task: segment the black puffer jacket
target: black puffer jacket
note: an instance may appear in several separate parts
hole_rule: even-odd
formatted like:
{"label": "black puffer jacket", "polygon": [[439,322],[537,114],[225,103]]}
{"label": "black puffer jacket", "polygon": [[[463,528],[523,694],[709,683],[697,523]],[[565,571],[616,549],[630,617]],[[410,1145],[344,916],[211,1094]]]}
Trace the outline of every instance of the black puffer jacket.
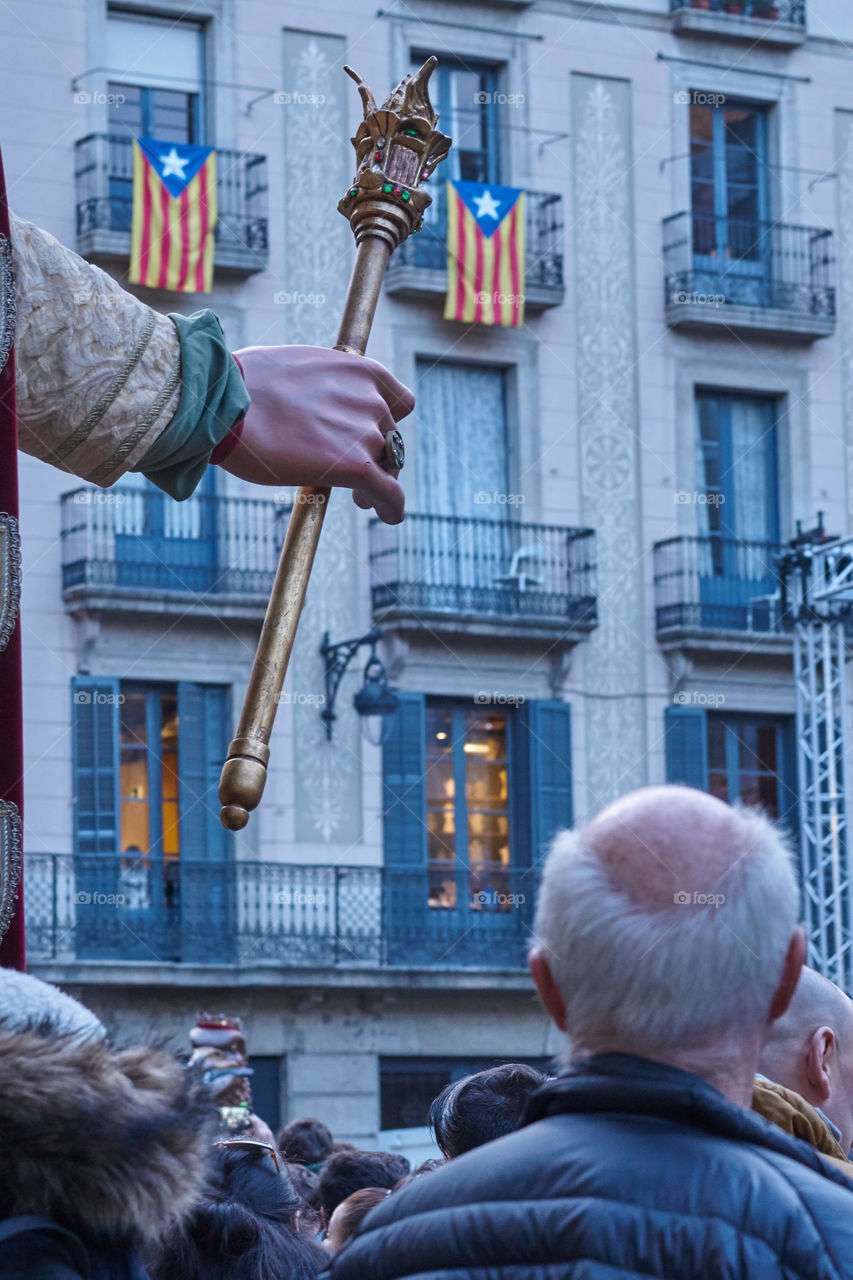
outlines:
{"label": "black puffer jacket", "polygon": [[331,1280],[584,1280],[834,1280],[853,1276],[853,1185],[809,1148],[755,1115],[730,1103],[697,1076],[637,1058],[606,1054],[578,1065],[532,1097],[526,1128],[480,1148],[419,1179],[372,1211],[358,1236],[332,1263]]}

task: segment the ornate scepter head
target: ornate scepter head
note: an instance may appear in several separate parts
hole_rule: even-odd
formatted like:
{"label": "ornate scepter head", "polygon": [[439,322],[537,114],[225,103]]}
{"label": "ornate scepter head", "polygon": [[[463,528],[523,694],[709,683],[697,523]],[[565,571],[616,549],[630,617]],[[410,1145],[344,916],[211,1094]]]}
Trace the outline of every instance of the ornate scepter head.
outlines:
{"label": "ornate scepter head", "polygon": [[364,109],[364,118],[352,140],[356,152],[357,168],[353,183],[337,205],[350,222],[358,245],[368,235],[384,239],[392,252],[412,232],[421,229],[423,213],[432,200],[421,184],[428,182],[436,166],[448,153],[452,140],[436,129],[438,118],[429,98],[429,79],[438,60],[433,56],[414,74],[404,78],[378,109],[371,91],[358,74],[346,66],[345,71],[357,82]]}

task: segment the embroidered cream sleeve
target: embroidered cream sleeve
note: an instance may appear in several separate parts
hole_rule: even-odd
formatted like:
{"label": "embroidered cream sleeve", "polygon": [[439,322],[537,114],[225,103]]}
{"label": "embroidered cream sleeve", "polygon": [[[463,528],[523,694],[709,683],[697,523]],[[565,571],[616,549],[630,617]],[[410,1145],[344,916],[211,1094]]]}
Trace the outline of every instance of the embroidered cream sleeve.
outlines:
{"label": "embroidered cream sleeve", "polygon": [[174,323],[122,289],[110,276],[61,245],[53,236],[13,215],[11,221],[12,259],[17,309],[15,346],[19,446],[24,451],[95,484],[109,486],[144,456],[175,414],[180,398],[180,344]]}

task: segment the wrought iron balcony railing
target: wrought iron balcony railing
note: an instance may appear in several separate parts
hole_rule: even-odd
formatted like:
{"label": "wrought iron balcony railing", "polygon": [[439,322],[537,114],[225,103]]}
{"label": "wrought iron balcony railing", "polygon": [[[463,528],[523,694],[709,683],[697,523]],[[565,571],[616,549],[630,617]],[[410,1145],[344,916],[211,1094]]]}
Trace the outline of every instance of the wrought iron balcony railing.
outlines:
{"label": "wrought iron balcony railing", "polygon": [[413,513],[400,526],[387,526],[375,519],[370,525],[370,554],[373,610],[377,616],[413,620],[450,618],[528,626],[544,625],[565,630],[590,630],[596,623],[594,532],[590,529],[527,524],[505,519],[486,519]]}
{"label": "wrought iron balcony railing", "polygon": [[199,494],[179,504],[152,487],[138,488],[120,484],[106,491],[86,485],[62,496],[62,579],[66,600],[88,595],[139,597],[156,593],[184,600],[203,594],[265,604],[270,591],[291,505],[272,501]]}
{"label": "wrought iron balcony railing", "polygon": [[[91,134],[75,143],[75,172],[78,251],[84,254],[125,255],[129,253],[133,198],[133,162],[132,137],[128,134]],[[264,270],[268,260],[267,158],[263,155],[216,149],[218,219],[215,234],[214,265],[246,275]]]}
{"label": "wrought iron balcony railing", "polygon": [[795,331],[817,335],[833,331],[836,309],[834,236],[831,230],[683,212],[664,220],[665,300],[670,321],[678,321],[680,313],[693,324],[733,324],[736,309],[751,327],[770,328],[788,324]]}
{"label": "wrought iron balcony railing", "polygon": [[[525,289],[526,305],[533,308],[556,305],[562,301],[564,288],[563,229],[563,202],[560,194],[525,191]],[[418,234],[410,236],[394,254],[389,265],[388,288],[390,292],[444,292],[447,257],[446,231],[447,213],[446,185],[440,182],[431,193],[433,202],[424,215],[424,226]],[[432,274],[432,279],[411,277],[412,268]]]}
{"label": "wrought iron balcony railing", "polygon": [[774,23],[779,22],[805,27],[806,23],[806,0],[671,0],[671,11],[690,10],[697,12],[719,13],[731,17],[749,17]]}
{"label": "wrought iron balcony railing", "polygon": [[675,537],[656,543],[654,547],[654,579],[656,628],[659,636],[679,632],[739,632],[753,634],[782,633],[783,621],[776,557],[783,547],[775,543],[699,535]]}
{"label": "wrought iron balcony railing", "polygon": [[475,865],[449,877],[458,887],[452,896],[437,894],[435,869],[235,862],[167,861],[124,856],[37,853],[24,857],[28,955],[31,962],[92,960],[286,967],[398,967],[523,969],[533,907],[534,873],[503,866]]}

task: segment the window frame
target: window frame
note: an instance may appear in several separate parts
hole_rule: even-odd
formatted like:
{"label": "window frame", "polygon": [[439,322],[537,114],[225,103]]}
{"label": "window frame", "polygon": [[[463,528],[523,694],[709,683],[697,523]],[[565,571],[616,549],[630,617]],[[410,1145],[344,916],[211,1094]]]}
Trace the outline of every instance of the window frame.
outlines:
{"label": "window frame", "polygon": [[[499,87],[502,64],[488,59],[467,58],[449,53],[443,54],[431,80],[432,99],[441,121],[452,132],[453,107],[450,76],[453,71],[465,71],[480,76],[481,93],[487,93],[493,98]],[[493,102],[481,104],[481,119],[485,127],[486,147],[478,152],[485,157],[486,175],[483,182],[497,185],[503,182],[500,127]],[[456,178],[459,152],[452,148],[445,166],[447,170],[445,177],[449,179]],[[418,67],[430,56],[431,51],[424,52],[416,47],[410,50],[410,60]]]}

